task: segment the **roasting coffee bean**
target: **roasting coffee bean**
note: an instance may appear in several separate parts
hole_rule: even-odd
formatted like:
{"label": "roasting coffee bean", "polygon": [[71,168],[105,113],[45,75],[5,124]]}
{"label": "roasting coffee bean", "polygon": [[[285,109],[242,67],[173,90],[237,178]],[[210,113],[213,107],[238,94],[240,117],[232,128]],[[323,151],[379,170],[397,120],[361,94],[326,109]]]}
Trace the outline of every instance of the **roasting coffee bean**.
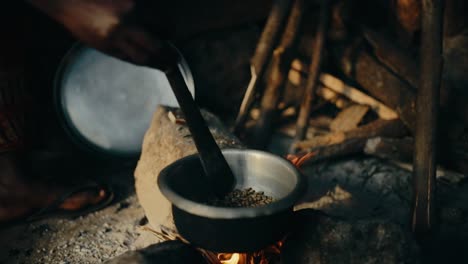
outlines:
{"label": "roasting coffee bean", "polygon": [[249,188],[241,190],[236,189],[228,194],[222,199],[216,199],[209,203],[211,205],[221,207],[232,207],[236,208],[241,207],[255,207],[269,204],[269,203],[273,202],[273,198],[264,194],[264,192],[256,192],[253,188]]}

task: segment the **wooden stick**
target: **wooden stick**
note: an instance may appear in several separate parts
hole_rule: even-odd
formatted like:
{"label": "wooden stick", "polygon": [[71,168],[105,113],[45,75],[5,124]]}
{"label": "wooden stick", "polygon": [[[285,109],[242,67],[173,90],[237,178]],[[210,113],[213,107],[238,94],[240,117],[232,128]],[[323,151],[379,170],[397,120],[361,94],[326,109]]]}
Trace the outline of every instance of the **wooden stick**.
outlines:
{"label": "wooden stick", "polygon": [[[420,67],[417,57],[410,54],[405,50],[395,44],[389,39],[382,34],[371,30],[367,28],[364,28],[364,36],[371,45],[376,56],[379,62],[383,64],[404,81],[408,82],[409,86],[408,86],[412,91],[416,91],[419,85],[419,77]],[[450,102],[450,94],[453,85],[447,80],[442,79],[440,91],[440,103],[443,108]]]}
{"label": "wooden stick", "polygon": [[[398,118],[398,114],[396,112],[377,100],[367,95],[356,88],[346,85],[344,82],[330,74],[322,73],[320,76],[320,80],[325,87],[319,86],[317,93],[327,100],[331,100],[334,99],[334,94],[340,94],[357,103],[367,105],[378,114],[380,118],[387,120]],[[292,69],[289,74],[289,80],[295,85],[300,85],[303,81],[304,77],[301,76],[308,73],[305,70],[307,66],[302,61],[295,59],[292,64]],[[328,88],[331,90],[322,90]]]}
{"label": "wooden stick", "polygon": [[262,80],[272,53],[274,47],[278,39],[278,37],[283,28],[284,21],[289,13],[291,5],[291,0],[276,0],[273,4],[273,6],[263,31],[256,48],[255,53],[251,60],[251,80],[249,84],[239,110],[238,116],[237,116],[234,130],[237,131],[243,126],[245,121],[252,106],[253,100],[257,92],[259,84]]}
{"label": "wooden stick", "polygon": [[315,153],[308,158],[301,163],[303,164],[307,164],[320,161],[326,160],[332,158],[343,157],[352,154],[361,153],[364,147],[366,142],[366,138],[353,138],[351,139],[347,139],[335,144],[331,144],[322,146],[317,146],[313,148],[308,149],[307,151]]}
{"label": "wooden stick", "polygon": [[336,92],[345,96],[351,100],[357,103],[370,106],[372,110],[376,112],[379,116],[381,118],[385,120],[390,120],[398,118],[398,114],[394,111],[382,103],[353,87],[347,85],[339,79],[329,74],[322,74],[320,77],[320,81],[327,87],[331,89]]}
{"label": "wooden stick", "polygon": [[407,53],[402,49],[398,48],[391,40],[387,39],[380,34],[368,28],[364,28],[364,35],[367,41],[371,44],[378,59],[388,67],[395,73],[410,83],[414,88],[418,86],[419,65],[416,61],[411,55]]}
{"label": "wooden stick", "polygon": [[308,121],[315,96],[317,84],[320,72],[325,40],[329,23],[330,11],[330,0],[322,0],[320,7],[320,14],[318,27],[314,42],[314,47],[308,76],[305,88],[305,92],[298,116],[295,140],[304,140],[307,132],[309,122]]}
{"label": "wooden stick", "polygon": [[316,137],[309,140],[301,141],[296,143],[294,147],[299,150],[312,149],[329,145],[338,144],[350,139],[366,139],[379,136],[396,137],[400,137],[406,135],[407,132],[402,122],[397,119],[393,120],[384,120],[380,119],[373,122],[353,130],[346,132],[329,133],[328,135]]}
{"label": "wooden stick", "polygon": [[[319,82],[315,91],[317,95],[335,105],[338,109],[343,109],[352,104],[348,99],[332,90],[324,86]],[[300,91],[303,91],[300,88],[306,80],[302,75],[302,74],[298,69],[292,68],[289,73],[288,77],[290,84]],[[297,67],[298,60],[294,60],[292,65]]]}
{"label": "wooden stick", "polygon": [[414,127],[416,118],[415,103],[415,92],[407,82],[398,77],[361,47],[356,48],[356,45],[350,45],[345,51],[339,64],[346,75],[354,80],[373,97],[398,113],[399,117],[410,130],[414,132]]}
{"label": "wooden stick", "polygon": [[356,129],[368,111],[369,107],[364,105],[354,104],[342,110],[332,122],[330,126],[330,129],[335,132],[344,132]]}
{"label": "wooden stick", "polygon": [[[466,175],[454,171],[448,170],[440,166],[437,166],[436,174],[436,178],[441,181],[450,183],[451,184],[457,184],[461,182],[465,179],[466,179]],[[412,172],[414,171],[412,163],[408,163],[395,161],[389,161],[392,163],[401,168],[409,171]]]}
{"label": "wooden stick", "polygon": [[417,114],[415,136],[415,144],[413,184],[414,192],[413,204],[412,227],[414,233],[420,238],[424,238],[425,235],[433,229],[435,222],[435,207],[436,159],[435,155],[436,151],[437,118],[438,116],[438,103],[441,79],[442,65],[442,0],[422,0],[422,7],[421,62],[420,83],[417,98]]}
{"label": "wooden stick", "polygon": [[255,148],[262,149],[269,143],[274,120],[277,114],[277,108],[281,95],[283,86],[284,86],[287,74],[289,70],[297,42],[298,33],[306,7],[305,0],[295,0],[284,32],[280,43],[273,53],[272,63],[270,77],[261,102],[261,109],[259,121],[254,125],[251,145]]}
{"label": "wooden stick", "polygon": [[[327,120],[323,117],[318,119],[314,118],[309,120],[309,125],[310,129],[308,129],[306,137],[307,138],[309,139],[315,136],[319,136],[329,134],[330,132],[328,128],[329,128],[329,123],[326,122],[331,122],[331,120]],[[295,124],[291,123],[290,123],[280,127],[278,131],[283,134],[288,136],[292,138],[294,138],[296,130]]]}
{"label": "wooden stick", "polygon": [[353,104],[352,103],[352,102],[345,97],[328,88],[323,86],[324,85],[320,85],[317,90],[317,95],[328,101],[333,104],[339,109],[343,109]]}
{"label": "wooden stick", "polygon": [[[364,153],[385,159],[401,161],[402,162],[413,162],[414,148],[414,142],[413,138],[393,138],[378,137],[374,138],[367,139],[366,145],[364,149]],[[468,151],[459,144],[453,143],[444,148],[439,146],[438,157],[438,162],[448,169],[464,174],[468,174]]]}
{"label": "wooden stick", "polygon": [[393,138],[377,137],[368,139],[364,148],[364,153],[369,155],[376,156],[380,158],[405,162],[411,162],[413,158],[413,146],[414,142],[412,138],[407,138],[401,139]]}

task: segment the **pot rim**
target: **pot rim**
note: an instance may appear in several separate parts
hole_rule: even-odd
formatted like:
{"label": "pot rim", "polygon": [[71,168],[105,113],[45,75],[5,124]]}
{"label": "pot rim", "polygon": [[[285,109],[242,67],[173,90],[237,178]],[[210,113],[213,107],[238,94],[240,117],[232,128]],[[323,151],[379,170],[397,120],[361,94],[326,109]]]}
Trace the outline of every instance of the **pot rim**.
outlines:
{"label": "pot rim", "polygon": [[[75,125],[68,111],[64,98],[64,90],[63,82],[66,78],[66,75],[72,65],[73,66],[84,52],[92,51],[96,51],[106,56],[118,59],[91,47],[82,42],[76,41],[67,51],[60,61],[54,76],[53,83],[53,98],[54,110],[60,124],[59,124],[66,134],[67,138],[79,149],[95,157],[104,158],[115,158],[120,159],[137,158],[141,152],[141,149],[136,151],[131,150],[131,151],[115,149],[107,149],[97,144],[82,133]],[[179,60],[178,67],[184,74],[187,79],[188,87],[193,98],[195,99],[196,95],[196,89],[193,75],[188,63],[179,49],[169,42],[170,46],[175,49],[181,59]],[[137,67],[146,67],[130,63],[131,64]],[[121,61],[125,64],[130,62]]]}
{"label": "pot rim", "polygon": [[160,172],[157,182],[161,193],[176,207],[191,214],[214,219],[228,219],[251,218],[274,215],[274,214],[288,210],[292,211],[295,204],[299,200],[305,189],[305,181],[302,175],[295,166],[285,159],[277,155],[263,151],[248,149],[223,149],[222,154],[234,154],[244,152],[249,152],[249,154],[266,156],[275,159],[286,167],[296,179],[296,184],[291,192],[286,196],[267,205],[257,207],[241,208],[217,207],[196,202],[183,197],[175,192],[169,187],[168,180],[171,171],[185,161],[199,158],[198,153],[187,156],[176,161],[169,165]]}

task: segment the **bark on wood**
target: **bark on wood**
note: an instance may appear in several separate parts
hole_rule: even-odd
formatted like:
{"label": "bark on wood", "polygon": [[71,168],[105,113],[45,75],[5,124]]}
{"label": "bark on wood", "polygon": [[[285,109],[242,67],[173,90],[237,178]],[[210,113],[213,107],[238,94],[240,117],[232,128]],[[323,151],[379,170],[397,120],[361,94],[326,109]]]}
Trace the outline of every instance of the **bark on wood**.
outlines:
{"label": "bark on wood", "polygon": [[465,0],[445,0],[444,13],[444,28],[443,32],[445,37],[449,37],[454,36],[459,34],[467,28],[468,24],[468,19],[467,15],[468,7],[468,2]]}
{"label": "bark on wood", "polygon": [[320,79],[323,84],[327,87],[347,97],[351,100],[357,103],[368,105],[383,119],[390,120],[398,118],[398,116],[393,110],[389,108],[385,105],[355,88],[349,86],[339,79],[329,74],[322,74]]}
{"label": "bark on wood", "polygon": [[[329,131],[328,127],[325,127],[325,122],[328,122],[325,120],[316,120],[318,119],[313,120],[311,119],[309,124],[309,128],[307,132],[306,139],[310,139],[316,136],[318,136],[325,135],[329,133]],[[282,126],[278,129],[279,132],[292,138],[294,138],[295,134],[295,126],[293,123],[289,123],[289,124]]]}
{"label": "bark on wood", "polygon": [[419,63],[407,52],[403,49],[398,47],[397,45],[393,44],[391,40],[386,38],[381,34],[370,29],[366,28],[364,31],[364,36],[368,42],[372,45],[375,54],[379,60],[381,62],[391,69],[392,71],[405,80],[414,88],[418,86],[419,67]]}
{"label": "bark on wood", "polygon": [[[196,149],[187,127],[172,122],[168,117],[168,111],[180,111],[169,107],[160,106],[155,113],[150,126],[145,135],[143,142],[142,152],[135,171],[135,186],[138,199],[145,212],[151,227],[155,230],[159,230],[160,226],[165,226],[170,228],[174,228],[172,221],[171,206],[169,202],[161,193],[157,185],[157,179],[161,170],[173,162],[183,157],[196,153]],[[221,148],[237,148],[241,147],[240,142],[226,130],[217,118],[207,112],[201,111],[216,141]]]}
{"label": "bark on wood", "polygon": [[[399,77],[410,84],[410,88],[415,92],[419,86],[419,78],[420,66],[418,62],[418,58],[412,55],[408,52],[394,43],[393,41],[382,34],[368,29],[364,29],[364,36],[372,47],[377,59]],[[441,106],[446,106],[448,102],[451,91],[451,87],[450,82],[446,80],[442,80],[440,99]]]}
{"label": "bark on wood", "polygon": [[[436,178],[440,181],[444,183],[452,184],[456,185],[460,183],[467,178],[465,175],[454,171],[448,170],[447,169],[442,167],[443,166],[438,166],[436,172]],[[400,162],[391,160],[390,162],[399,167],[408,171],[413,172],[413,164],[411,163]]]}
{"label": "bark on wood", "polygon": [[[364,153],[385,159],[409,163],[413,162],[414,146],[414,138],[397,138],[375,137],[367,140],[364,150]],[[463,147],[459,144],[453,142],[451,146],[444,143],[439,145],[442,147],[439,147],[438,158],[439,163],[448,169],[464,174],[468,174],[468,149]],[[446,147],[442,146],[446,145]]]}
{"label": "bark on wood", "polygon": [[263,149],[269,142],[271,135],[271,131],[273,127],[273,123],[276,118],[277,113],[277,109],[282,92],[282,89],[285,84],[286,79],[295,51],[300,27],[307,4],[304,0],[295,0],[293,4],[291,12],[280,43],[273,53],[272,63],[269,78],[261,103],[261,111],[259,120],[254,127],[251,145],[256,148]]}
{"label": "bark on wood", "polygon": [[398,22],[397,27],[400,31],[401,37],[406,38],[409,42],[416,32],[420,30],[421,26],[421,4],[419,0],[397,0],[393,2],[393,6],[397,22]]}
{"label": "bark on wood", "polygon": [[399,116],[406,126],[412,131],[414,131],[415,117],[415,93],[411,88],[409,84],[402,80],[392,73],[383,65],[379,63],[377,59],[373,57],[365,50],[358,48],[356,51],[354,47],[350,47],[345,53],[346,55],[342,58],[342,62],[341,66],[343,71],[348,77],[352,78],[373,97],[397,112]]}
{"label": "bark on wood", "polygon": [[411,162],[413,159],[413,139],[409,138],[401,139],[392,138],[376,137],[367,140],[364,150],[364,154],[372,155],[380,158],[399,161],[406,162]]}
{"label": "bark on wood", "polygon": [[308,121],[316,94],[316,90],[318,83],[318,79],[320,74],[323,55],[325,41],[329,24],[330,10],[331,1],[325,0],[321,0],[319,20],[313,46],[314,46],[313,52],[307,79],[305,86],[303,99],[300,106],[300,109],[297,120],[297,126],[295,140],[304,140],[306,136],[308,127]]}
{"label": "bark on wood", "polygon": [[309,158],[302,163],[305,164],[335,158],[347,156],[353,154],[362,153],[363,150],[366,143],[367,138],[351,138],[349,139],[345,139],[339,143],[333,144],[326,144],[322,146],[316,146],[307,150],[315,154]]}
{"label": "bark on wood", "polygon": [[355,104],[350,106],[351,107],[346,108],[340,112],[330,125],[330,129],[335,132],[345,132],[354,129],[356,129],[369,109],[369,107],[364,105],[359,105]]}
{"label": "bark on wood", "polygon": [[[398,166],[407,170],[413,171],[413,166],[414,142],[413,138],[393,138],[377,137],[368,139],[364,148],[364,153],[370,155],[384,159],[389,160]],[[437,178],[442,178],[450,183],[454,184],[458,183],[465,178],[466,170],[464,173],[458,170],[456,172],[453,167],[449,169],[438,166],[436,174]],[[463,157],[456,157],[454,153],[448,153],[445,155],[451,156],[453,160],[460,159]],[[439,156],[445,156],[444,154]]]}
{"label": "bark on wood", "polygon": [[332,145],[341,143],[351,139],[367,139],[373,137],[379,136],[398,137],[404,136],[407,132],[403,124],[398,120],[382,120],[380,119],[373,122],[350,131],[344,132],[333,133],[323,136],[313,138],[309,140],[298,142],[295,145],[296,148],[301,150],[308,149],[312,149],[329,145]]}
{"label": "bark on wood", "polygon": [[[304,93],[303,84],[306,79],[303,75],[303,73],[296,69],[304,65],[296,60],[292,64],[293,68],[289,71],[288,78],[289,82],[286,87],[284,95],[284,99],[288,102],[292,102],[296,103],[300,102],[302,98]],[[316,95],[333,104],[338,108],[342,110],[352,104],[348,99],[332,90],[326,87],[319,83],[316,91]]]}
{"label": "bark on wood", "polygon": [[353,103],[347,98],[343,96],[331,89],[322,85],[321,84],[317,90],[317,95],[333,104],[338,108],[340,109],[344,109],[349,106]]}
{"label": "bark on wood", "polygon": [[291,0],[275,0],[273,6],[263,31],[256,48],[255,53],[251,60],[251,79],[243,99],[236,121],[235,130],[238,131],[243,126],[253,102],[253,100],[256,96],[259,84],[263,80],[263,76],[265,72],[274,47],[278,39],[278,35],[282,31],[284,22],[289,13]]}
{"label": "bark on wood", "polygon": [[[317,94],[326,100],[331,102],[341,109],[350,105],[343,97],[346,97],[357,103],[370,106],[381,118],[388,120],[398,118],[398,114],[384,104],[378,101],[355,88],[347,85],[339,79],[329,74],[321,73],[320,79],[323,85],[320,85],[316,91]],[[292,64],[292,68],[289,73],[289,81],[294,85],[300,87],[305,81],[304,75],[308,74],[305,71],[306,65],[298,60],[294,60]],[[302,97],[303,89],[299,93]]]}
{"label": "bark on wood", "polygon": [[309,119],[309,124],[310,126],[329,130],[330,128],[331,123],[333,120],[331,117],[323,115],[324,116],[319,116]]}
{"label": "bark on wood", "polygon": [[417,97],[417,114],[415,134],[415,144],[413,182],[414,193],[413,202],[413,206],[412,229],[419,238],[424,238],[431,231],[435,228],[435,201],[436,169],[437,165],[436,161],[437,143],[437,121],[439,110],[439,99],[442,69],[442,15],[443,1],[439,0],[422,0],[422,9],[421,58],[420,82]]}

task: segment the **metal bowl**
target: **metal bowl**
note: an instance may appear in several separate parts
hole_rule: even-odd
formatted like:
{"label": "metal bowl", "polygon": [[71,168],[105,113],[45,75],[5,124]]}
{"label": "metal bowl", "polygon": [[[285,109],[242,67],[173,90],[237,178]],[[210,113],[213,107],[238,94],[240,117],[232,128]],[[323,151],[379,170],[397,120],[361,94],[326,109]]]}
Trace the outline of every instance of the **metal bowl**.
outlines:
{"label": "metal bowl", "polygon": [[267,205],[257,207],[231,208],[207,205],[207,185],[203,181],[201,164],[198,155],[192,155],[181,159],[166,167],[159,175],[158,184],[161,191],[172,204],[172,208],[174,221],[180,235],[196,246],[218,252],[251,252],[259,250],[280,240],[287,233],[295,203],[299,200],[305,188],[305,182],[296,168],[288,161],[270,153],[254,150],[223,150],[222,152],[236,177],[237,183],[235,188],[242,189],[250,187],[257,191],[262,191],[267,195],[273,197],[275,201]]}

